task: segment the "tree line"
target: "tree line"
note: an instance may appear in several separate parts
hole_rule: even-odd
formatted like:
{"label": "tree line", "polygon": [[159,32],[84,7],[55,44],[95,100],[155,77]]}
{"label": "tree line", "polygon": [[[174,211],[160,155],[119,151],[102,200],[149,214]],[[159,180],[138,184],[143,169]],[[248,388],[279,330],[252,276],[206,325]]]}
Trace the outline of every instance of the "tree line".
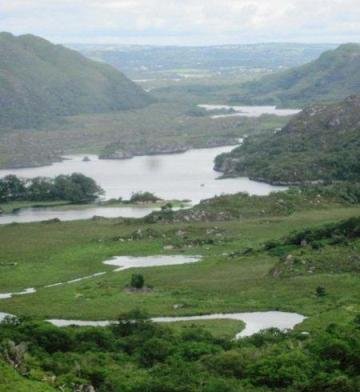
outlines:
{"label": "tree line", "polygon": [[29,201],[67,201],[75,203],[90,202],[96,200],[104,191],[98,186],[94,180],[80,173],[74,173],[70,175],[60,175],[54,178],[40,177],[29,179],[24,179],[20,178],[15,175],[8,175],[0,180],[0,202]]}

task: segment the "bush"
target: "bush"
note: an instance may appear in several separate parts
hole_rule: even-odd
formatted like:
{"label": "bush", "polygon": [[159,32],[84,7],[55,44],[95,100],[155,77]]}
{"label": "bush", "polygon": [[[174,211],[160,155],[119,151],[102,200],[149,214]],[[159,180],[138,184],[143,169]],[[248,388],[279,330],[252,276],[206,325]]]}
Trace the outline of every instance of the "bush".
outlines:
{"label": "bush", "polygon": [[148,192],[138,192],[131,195],[130,202],[134,203],[141,202],[156,202],[162,200],[153,194],[154,193]]}
{"label": "bush", "polygon": [[141,289],[144,287],[145,281],[143,275],[139,274],[133,274],[131,278],[131,282],[130,285],[132,288]]}
{"label": "bush", "polygon": [[316,295],[319,297],[324,297],[326,295],[326,291],[324,287],[319,286],[319,287],[316,288]]}

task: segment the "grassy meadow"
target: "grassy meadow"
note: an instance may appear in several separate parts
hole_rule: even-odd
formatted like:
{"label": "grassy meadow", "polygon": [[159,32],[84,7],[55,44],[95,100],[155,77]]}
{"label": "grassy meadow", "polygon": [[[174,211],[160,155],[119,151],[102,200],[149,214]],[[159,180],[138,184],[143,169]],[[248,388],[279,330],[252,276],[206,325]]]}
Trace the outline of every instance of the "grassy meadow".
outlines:
{"label": "grassy meadow", "polygon": [[[36,294],[15,297],[0,301],[0,311],[40,318],[62,318],[91,320],[116,319],[119,314],[137,308],[147,311],[151,316],[172,315],[192,315],[219,312],[234,312],[264,310],[278,310],[298,312],[310,318],[303,323],[303,328],[317,328],[330,321],[343,321],[352,317],[359,309],[360,281],[355,273],[321,273],[292,275],[275,279],[270,272],[279,261],[279,257],[263,250],[262,246],[265,241],[280,239],[293,231],[337,221],[360,214],[360,207],[333,207],[309,211],[298,211],[289,216],[267,217],[220,222],[209,222],[170,224],[147,224],[138,220],[110,219],[98,219],[86,221],[48,223],[13,224],[0,227],[1,250],[0,259],[0,292],[12,292],[35,286],[38,290]],[[151,292],[133,293],[124,290],[129,283],[134,269],[113,273],[114,267],[103,265],[102,261],[120,255],[144,256],[162,254],[177,254],[202,255],[204,259],[194,264],[136,269],[144,275],[146,284],[154,288]],[[99,272],[108,272],[104,275],[72,284],[49,288],[43,286],[90,275]],[[231,323],[224,320],[209,326],[215,331],[223,324],[232,331]],[[328,294],[322,298],[315,296],[317,286],[324,286]],[[191,242],[181,237],[180,232],[189,234]],[[146,234],[139,238],[136,234],[140,228]],[[242,254],[248,248],[255,249],[249,254]],[[174,308],[175,304],[181,304],[181,308]]]}

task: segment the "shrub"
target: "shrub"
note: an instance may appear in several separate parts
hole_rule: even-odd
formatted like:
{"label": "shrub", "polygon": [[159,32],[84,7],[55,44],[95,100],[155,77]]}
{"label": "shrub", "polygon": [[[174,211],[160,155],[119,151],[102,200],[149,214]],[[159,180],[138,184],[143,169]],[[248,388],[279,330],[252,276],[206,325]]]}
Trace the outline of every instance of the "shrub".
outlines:
{"label": "shrub", "polygon": [[138,192],[131,195],[130,202],[134,203],[141,202],[156,202],[162,200],[153,194],[154,193],[148,192]]}
{"label": "shrub", "polygon": [[145,281],[143,275],[139,274],[133,274],[131,278],[131,281],[130,286],[133,287],[131,288],[142,289],[144,286]]}

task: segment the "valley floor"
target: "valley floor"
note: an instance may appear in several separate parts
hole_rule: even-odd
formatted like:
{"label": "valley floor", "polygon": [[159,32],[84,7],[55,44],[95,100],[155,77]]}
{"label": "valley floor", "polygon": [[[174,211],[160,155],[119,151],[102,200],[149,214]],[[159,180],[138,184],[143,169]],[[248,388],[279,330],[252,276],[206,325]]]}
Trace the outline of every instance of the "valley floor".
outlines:
{"label": "valley floor", "polygon": [[[37,288],[37,293],[0,300],[0,311],[19,315],[26,315],[41,319],[52,318],[95,320],[116,319],[119,314],[137,308],[145,310],[152,316],[188,315],[263,310],[279,310],[297,312],[309,317],[299,328],[305,329],[321,327],[329,321],[344,321],[354,316],[359,310],[360,281],[356,273],[317,273],[275,278],[270,272],[280,258],[262,250],[264,242],[281,238],[290,232],[360,215],[360,207],[321,208],[310,212],[297,212],[287,217],[269,217],[221,222],[211,222],[172,224],[146,224],[142,221],[132,220],[100,220],[50,223],[14,224],[0,227],[2,250],[0,257],[0,282],[1,292],[21,291],[28,287]],[[103,261],[115,256],[128,255],[137,256],[166,254],[202,255],[204,259],[200,263],[113,272],[113,267],[102,265]],[[153,291],[145,293],[132,293],[125,290],[134,271],[142,273]],[[86,276],[101,272],[107,274],[64,286],[46,288],[42,287]],[[326,287],[328,294],[325,298],[316,298],[315,291],[318,286]],[[244,251],[250,248],[259,250],[247,255]]]}

